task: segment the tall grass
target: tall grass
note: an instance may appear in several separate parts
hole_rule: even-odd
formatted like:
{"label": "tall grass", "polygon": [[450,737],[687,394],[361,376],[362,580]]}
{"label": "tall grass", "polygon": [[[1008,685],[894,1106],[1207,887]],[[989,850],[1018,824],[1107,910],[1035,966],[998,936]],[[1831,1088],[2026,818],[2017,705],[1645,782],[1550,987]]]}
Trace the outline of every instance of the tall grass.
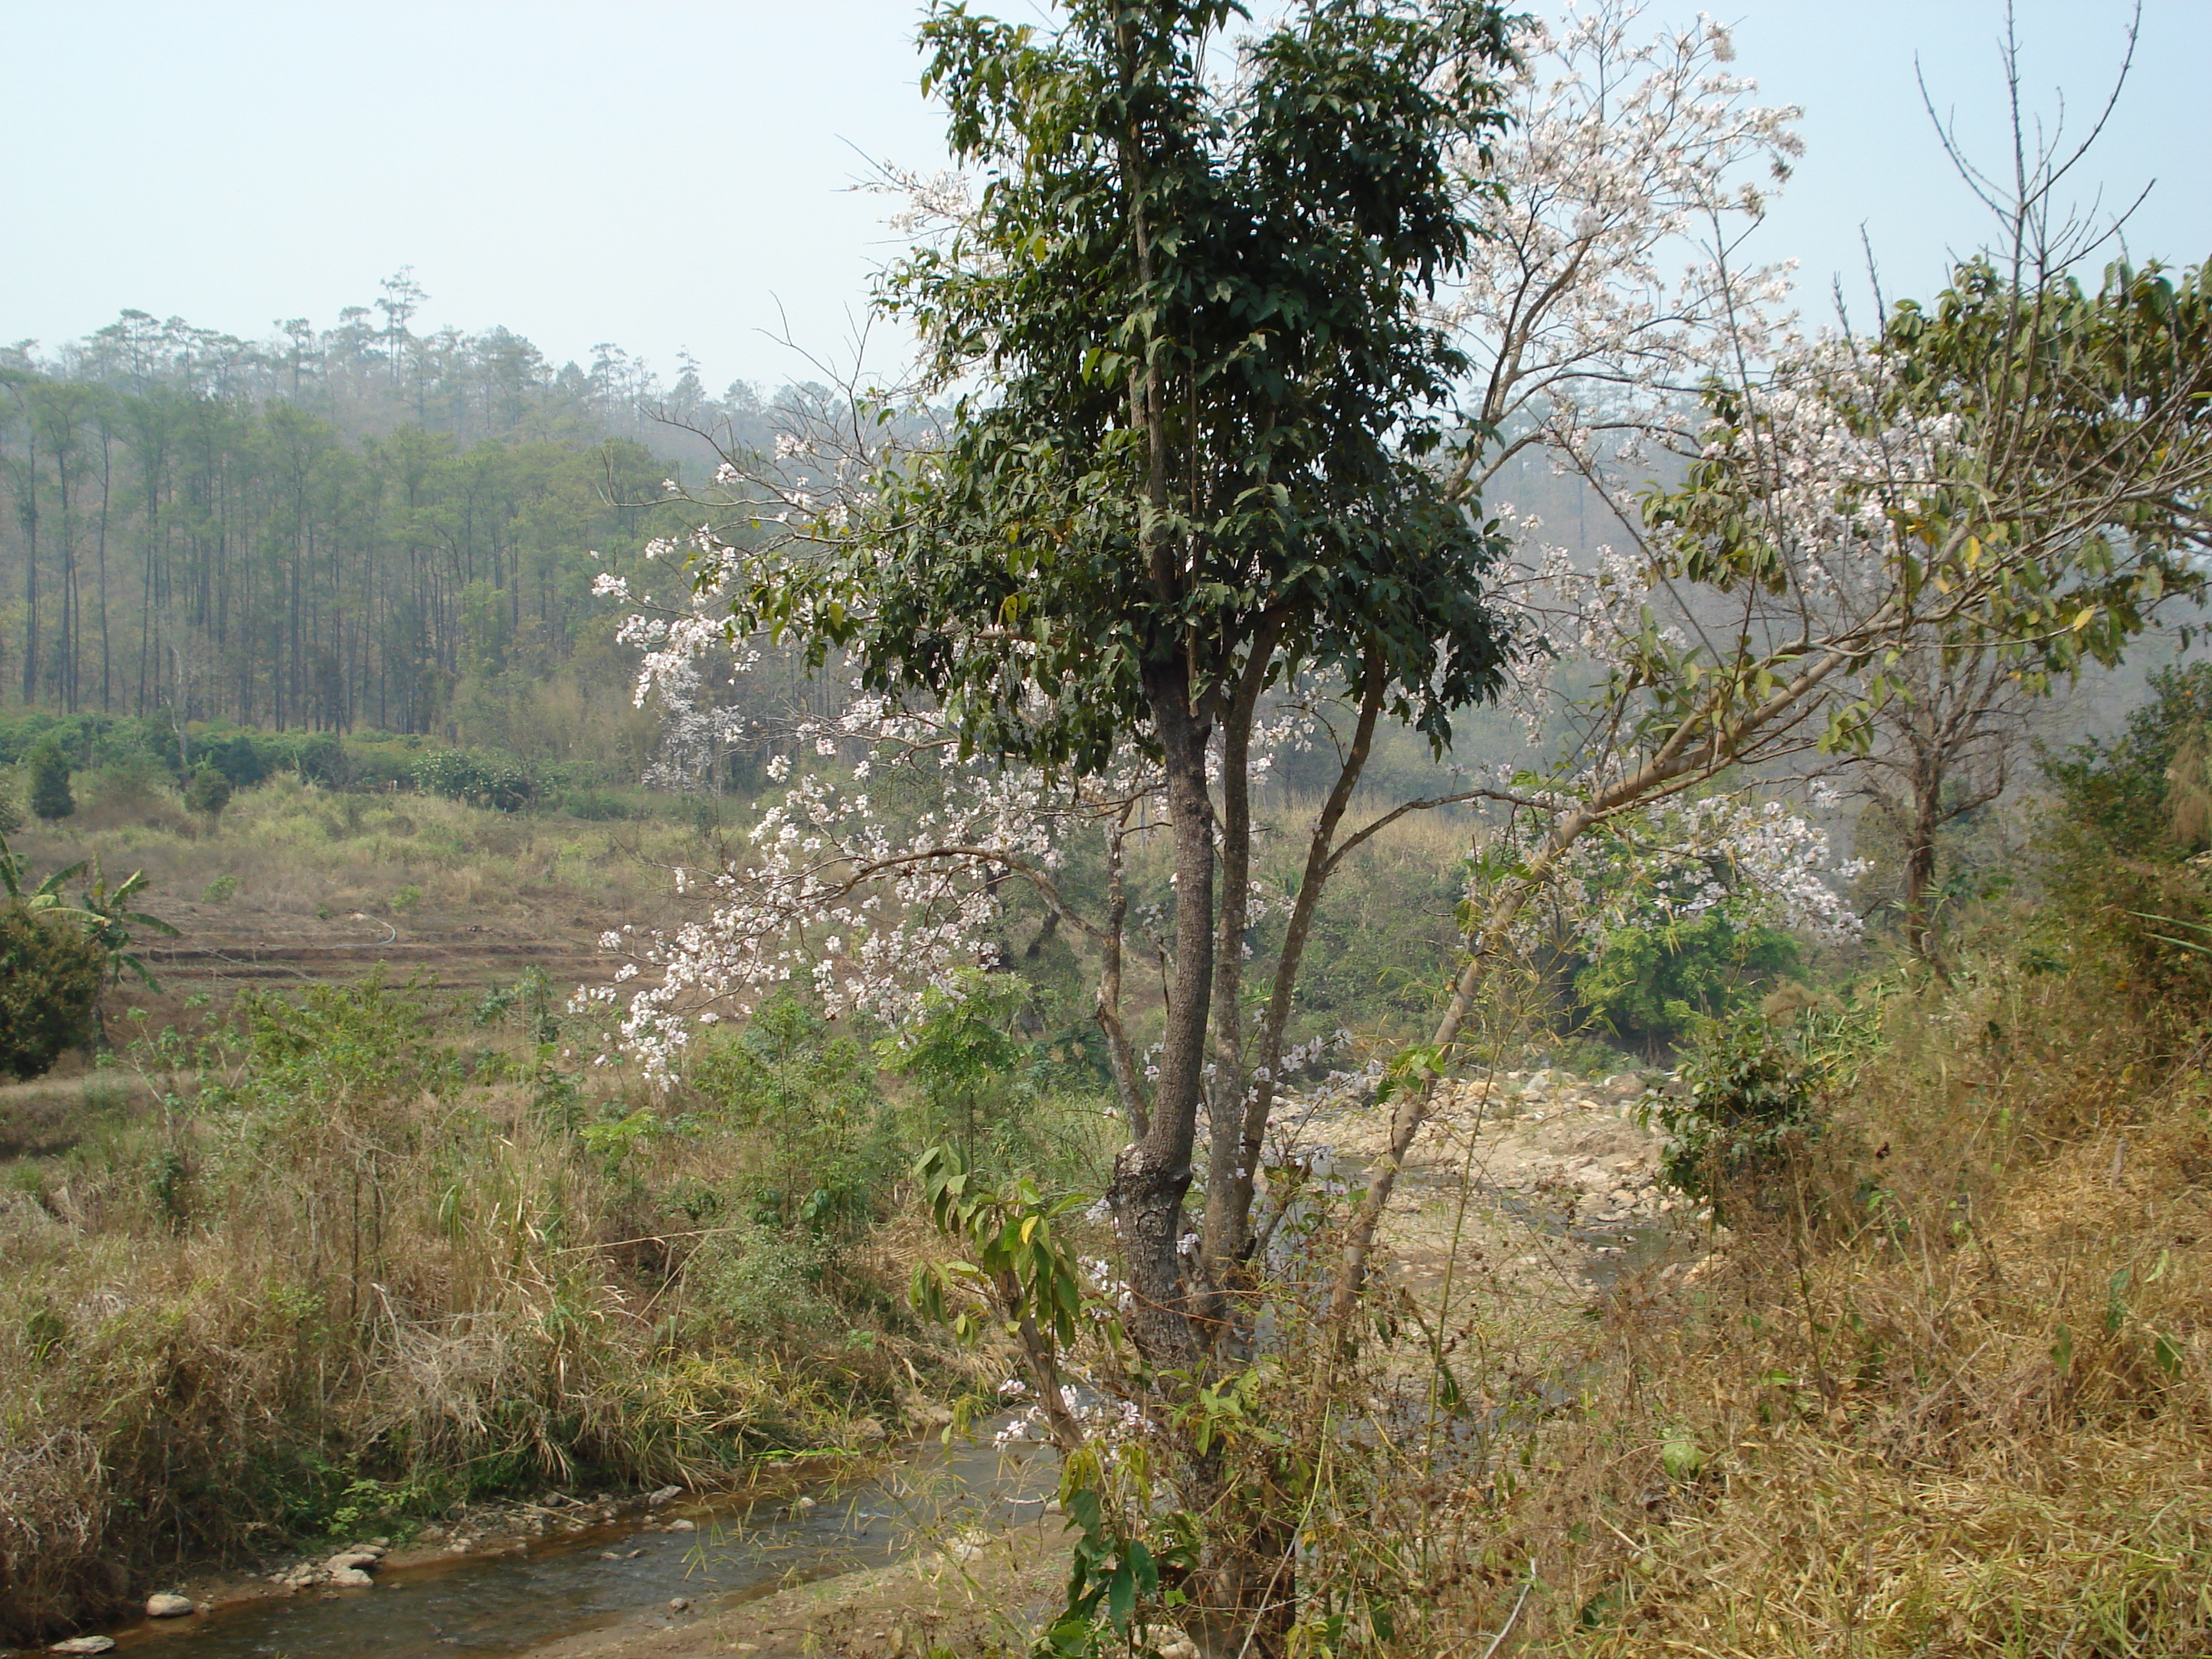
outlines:
{"label": "tall grass", "polygon": [[1582,1351],[1558,1357],[1567,1389],[1553,1419],[1515,1443],[1443,1509],[1461,1575],[1421,1624],[1421,1642],[1485,1643],[1519,1604],[1510,1651],[1595,1655],[2071,1656],[2182,1655],[2212,1647],[2212,1092],[2189,1011],[2132,996],[2113,963],[2087,951],[2054,973],[2016,915],[1993,926],[1950,984],[1893,985],[1877,1012],[1879,1043],[1837,1107],[1832,1133],[1731,1213],[1740,1227],[1692,1284],[1646,1276],[1605,1299]]}
{"label": "tall grass", "polygon": [[698,862],[704,846],[684,804],[660,797],[639,805],[638,817],[618,821],[584,821],[558,814],[506,814],[422,794],[368,794],[325,789],[285,773],[237,794],[216,821],[186,811],[173,790],[141,769],[118,768],[79,775],[80,812],[56,825],[27,827],[14,841],[39,868],[95,856],[118,874],[143,866],[155,884],[155,908],[195,910],[211,883],[230,878],[222,918],[231,924],[358,910],[387,914],[395,893],[413,886],[425,912],[470,911],[472,920],[529,920],[598,928],[664,915],[671,902],[666,866]]}
{"label": "tall grass", "polygon": [[0,1200],[0,1629],[17,1637],[115,1604],[158,1564],[268,1548],[342,1520],[425,1511],[479,1492],[541,1481],[718,1481],[740,1477],[752,1451],[834,1442],[932,1358],[908,1333],[893,1288],[904,1281],[898,1234],[874,1231],[889,1193],[836,1235],[782,1225],[751,1201],[766,1129],[695,1097],[656,1109],[615,1094],[594,1100],[527,1036],[456,1045],[448,1013],[422,993],[371,983],[290,1000],[252,999],[204,1045],[173,1036],[143,1057],[165,1085],[154,1108],[88,1121],[86,1138],[64,1155],[15,1162]]}

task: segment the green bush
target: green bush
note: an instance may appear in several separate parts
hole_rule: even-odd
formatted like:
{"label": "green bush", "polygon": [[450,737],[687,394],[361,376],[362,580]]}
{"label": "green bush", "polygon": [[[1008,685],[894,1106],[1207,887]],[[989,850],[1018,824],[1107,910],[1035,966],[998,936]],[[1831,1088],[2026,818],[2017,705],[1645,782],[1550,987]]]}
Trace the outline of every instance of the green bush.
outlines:
{"label": "green bush", "polygon": [[1662,1177],[1674,1188],[1723,1211],[1732,1194],[1749,1194],[1759,1202],[1759,1184],[1774,1176],[1826,1130],[1826,1102],[1844,1066],[1844,1049],[1838,1021],[1809,1018],[1783,1027],[1757,1008],[1743,1008],[1725,1016],[1696,1021],[1692,1043],[1673,1082],[1645,1095],[1641,1109],[1647,1127],[1656,1123],[1669,1138],[1662,1161]]}
{"label": "green bush", "polygon": [[[2058,796],[2063,820],[2109,849],[2135,857],[2160,855],[2177,859],[2212,842],[2212,825],[2201,819],[2176,825],[2175,773],[2195,769],[2201,775],[2180,780],[2201,791],[2205,740],[2212,732],[2212,662],[2159,670],[2149,677],[2151,700],[2131,713],[2122,732],[2111,738],[2094,738],[2042,757],[2042,770]],[[2176,765],[2194,755],[2195,769]]]}
{"label": "green bush", "polygon": [[831,1247],[824,1241],[765,1228],[733,1217],[711,1229],[685,1261],[683,1272],[686,1337],[696,1345],[713,1348],[806,1341],[842,1329],[850,1322],[844,1310],[823,1288]]}
{"label": "green bush", "polygon": [[35,915],[26,904],[10,902],[0,908],[0,1072],[20,1080],[38,1076],[51,1069],[65,1049],[91,1043],[97,1031],[97,1006],[105,972],[104,952],[71,921]]}
{"label": "green bush", "polygon": [[194,773],[186,788],[185,798],[188,807],[211,818],[217,817],[227,806],[233,793],[233,781],[226,774],[212,765],[202,765]]}
{"label": "green bush", "polygon": [[735,1126],[761,1132],[763,1152],[740,1180],[757,1224],[822,1232],[854,1232],[878,1217],[906,1160],[892,1116],[878,1090],[867,1049],[851,1035],[833,1034],[826,1019],[793,996],[772,999],[755,1012],[742,1036],[704,1048],[689,1067],[688,1082]]}
{"label": "green bush", "polygon": [[1668,919],[1649,925],[1616,928],[1606,934],[1593,960],[1574,975],[1574,991],[1589,1017],[1620,1037],[1655,1056],[1678,1045],[1705,1021],[1745,1006],[1778,981],[1796,975],[1801,966],[1800,949],[1793,936],[1762,923],[1738,926],[1717,906],[1689,919]]}
{"label": "green bush", "polygon": [[626,821],[641,816],[639,810],[632,802],[622,796],[610,792],[585,789],[566,791],[557,800],[560,810],[578,819],[589,822],[615,822]]}
{"label": "green bush", "polygon": [[1028,1048],[1008,1032],[1026,989],[1012,975],[989,975],[970,969],[961,974],[957,994],[933,988],[927,995],[924,1015],[909,1032],[878,1045],[879,1055],[889,1067],[914,1078],[921,1085],[926,1116],[921,1138],[928,1144],[950,1144],[960,1150],[964,1167],[986,1170],[994,1176],[1015,1172],[1014,1165],[1025,1164],[1018,1118],[1028,1095],[1018,1081]]}
{"label": "green bush", "polygon": [[27,762],[30,775],[30,808],[40,818],[52,822],[74,814],[76,805],[70,789],[70,764],[58,740],[50,734],[29,752]]}
{"label": "green bush", "polygon": [[440,750],[425,756],[416,763],[413,779],[422,792],[508,812],[519,811],[538,799],[539,781],[530,769],[500,756],[473,750]]}
{"label": "green bush", "polygon": [[2152,699],[2132,713],[2121,733],[2042,756],[2042,769],[2057,798],[2042,842],[2041,880],[2050,900],[2025,939],[2030,961],[2048,967],[2069,961],[2085,941],[2094,940],[2118,953],[2130,991],[2166,1003],[2192,1022],[2212,1000],[2212,952],[2205,944],[2212,921],[2212,882],[2204,848],[2212,844],[2212,664],[2193,664],[2151,675]]}
{"label": "green bush", "polygon": [[204,739],[198,746],[199,768],[216,771],[234,787],[249,787],[263,782],[272,769],[276,744],[252,733],[240,731],[222,738]]}
{"label": "green bush", "polygon": [[290,745],[290,765],[302,781],[328,787],[342,787],[349,781],[350,769],[344,744],[338,736],[332,732],[296,733]]}

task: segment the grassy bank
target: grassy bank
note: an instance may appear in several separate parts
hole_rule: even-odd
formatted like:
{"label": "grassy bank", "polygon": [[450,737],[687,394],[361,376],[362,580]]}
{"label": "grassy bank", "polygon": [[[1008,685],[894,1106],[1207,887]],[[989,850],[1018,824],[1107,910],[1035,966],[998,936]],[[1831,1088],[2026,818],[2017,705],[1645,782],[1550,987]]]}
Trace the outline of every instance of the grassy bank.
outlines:
{"label": "grassy bank", "polygon": [[1510,1652],[1589,1655],[2116,1656],[2201,1653],[2212,1640],[2212,1096],[2203,1073],[2203,1030],[2090,941],[2057,963],[2026,915],[1993,921],[1951,983],[1893,984],[1868,1018],[1871,1044],[1823,1138],[1730,1198],[1731,1231],[1698,1273],[1633,1275],[1594,1307],[1588,1341],[1553,1357],[1571,1397],[1478,1480],[1453,1492],[1437,1549],[1437,1601],[1404,1652],[1487,1641],[1513,1618]]}
{"label": "grassy bank", "polygon": [[[865,1049],[789,1009],[777,1041],[724,1050],[716,1089],[653,1104],[571,1069],[544,1011],[525,998],[467,1000],[371,982],[246,1000],[199,1041],[173,1036],[139,1052],[149,1070],[191,1080],[128,1097],[100,1076],[68,1151],[16,1158],[0,1173],[0,1627],[17,1637],[118,1605],[162,1565],[265,1551],[300,1535],[398,1529],[463,1498],[549,1483],[731,1482],[763,1450],[863,1443],[896,1425],[922,1375],[960,1389],[933,1335],[912,1327],[902,1295],[920,1231],[900,1218],[899,1185],[928,1109],[888,1097]],[[1089,1154],[1080,1116],[1041,1103],[1061,1161]]]}

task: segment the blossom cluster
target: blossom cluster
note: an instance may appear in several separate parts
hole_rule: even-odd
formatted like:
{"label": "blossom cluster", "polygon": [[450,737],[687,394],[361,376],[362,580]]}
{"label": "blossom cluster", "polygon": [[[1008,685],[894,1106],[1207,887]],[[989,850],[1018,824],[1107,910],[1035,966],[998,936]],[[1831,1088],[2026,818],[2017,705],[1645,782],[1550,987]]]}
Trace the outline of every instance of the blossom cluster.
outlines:
{"label": "blossom cluster", "polygon": [[1674,435],[1704,379],[1735,354],[1766,359],[1790,322],[1790,264],[1739,264],[1742,242],[1802,152],[1795,107],[1758,105],[1755,84],[1727,69],[1735,54],[1729,31],[1709,20],[1638,38],[1639,7],[1621,0],[1567,5],[1559,22],[1526,22],[1510,92],[1515,118],[1505,136],[1461,161],[1472,188],[1495,189],[1498,203],[1485,212],[1485,250],[1459,289],[1440,297],[1437,320],[1462,337],[1477,363],[1478,421],[1502,438],[1474,476],[1478,484],[1527,446],[1540,445],[1559,466],[1583,471],[1640,460],[1652,438]]}
{"label": "blossom cluster", "polygon": [[[1827,831],[1779,800],[1725,793],[1626,816],[1609,826],[1612,833],[1583,838],[1563,862],[1553,890],[1557,907],[1550,918],[1528,917],[1528,929],[1565,925],[1591,945],[1617,928],[1692,920],[1719,908],[1739,927],[1756,923],[1805,930],[1831,942],[1856,938],[1863,924],[1838,888],[1863,872],[1863,862],[1835,859]],[[1833,791],[1816,787],[1815,804],[1833,805]]]}

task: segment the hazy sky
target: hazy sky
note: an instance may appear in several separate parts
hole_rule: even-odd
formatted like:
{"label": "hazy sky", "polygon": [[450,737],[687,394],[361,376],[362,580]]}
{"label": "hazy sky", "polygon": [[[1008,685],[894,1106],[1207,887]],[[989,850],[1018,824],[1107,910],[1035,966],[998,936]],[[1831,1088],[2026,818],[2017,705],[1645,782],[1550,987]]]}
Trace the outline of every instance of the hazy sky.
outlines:
{"label": "hazy sky", "polygon": [[[115,3],[111,0],[0,0],[0,340],[80,337],[130,307],[255,337],[294,315],[328,326],[343,306],[373,301],[378,279],[410,264],[431,298],[415,326],[511,327],[562,362],[611,340],[670,374],[679,349],[696,354],[712,387],[738,375],[770,384],[805,373],[802,361],[772,343],[780,305],[797,340],[835,356],[864,304],[869,270],[889,253],[881,200],[849,191],[870,156],[927,167],[939,159],[937,117],[916,94],[913,1],[504,0]],[[1863,288],[1862,225],[1892,291],[1926,291],[1941,281],[1947,250],[1972,246],[1983,225],[1938,152],[1913,82],[1916,55],[1934,93],[1984,154],[2003,143],[1993,0],[1705,0],[1737,26],[1738,63],[1770,101],[1802,104],[1808,155],[1764,233],[1770,256],[1797,255],[1816,290],[1838,271]],[[2142,44],[2126,100],[2085,182],[2120,198],[2159,181],[2130,237],[2134,252],[2192,264],[2212,254],[2212,103],[2202,80],[2212,56],[2212,3],[2143,0]],[[2029,98],[2048,113],[2063,86],[2078,122],[2100,100],[2121,51],[2126,0],[2019,0]],[[1692,14],[1662,0],[1648,10],[1653,23]],[[1030,0],[999,0],[1001,15],[1036,15]]]}

